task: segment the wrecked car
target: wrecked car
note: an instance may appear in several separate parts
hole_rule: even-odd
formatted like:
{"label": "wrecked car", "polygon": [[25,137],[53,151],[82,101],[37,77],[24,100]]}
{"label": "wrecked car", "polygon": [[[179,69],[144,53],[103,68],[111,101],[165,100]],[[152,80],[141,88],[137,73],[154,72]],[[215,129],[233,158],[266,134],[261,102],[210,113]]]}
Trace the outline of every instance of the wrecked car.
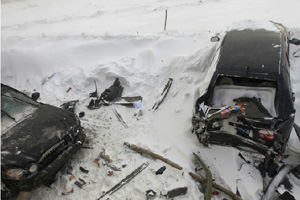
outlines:
{"label": "wrecked car", "polygon": [[49,105],[37,102],[23,93],[6,85],[1,84],[1,198],[3,199],[16,194],[21,191],[29,191],[36,187],[53,181],[56,174],[61,168],[71,157],[76,151],[80,149],[85,139],[85,134],[83,133],[79,118],[74,113]]}
{"label": "wrecked car", "polygon": [[294,105],[295,98],[291,88],[290,75],[289,48],[289,35],[285,28],[281,24],[273,23],[276,30],[255,29],[231,30],[226,33],[222,40],[217,36],[211,38],[211,41],[219,41],[211,65],[215,70],[206,91],[196,102],[192,122],[193,127],[192,131],[196,134],[199,141],[205,145],[213,144],[228,145],[247,150],[254,150],[264,155],[269,154],[282,154],[286,147],[291,131],[293,127],[295,110]]}

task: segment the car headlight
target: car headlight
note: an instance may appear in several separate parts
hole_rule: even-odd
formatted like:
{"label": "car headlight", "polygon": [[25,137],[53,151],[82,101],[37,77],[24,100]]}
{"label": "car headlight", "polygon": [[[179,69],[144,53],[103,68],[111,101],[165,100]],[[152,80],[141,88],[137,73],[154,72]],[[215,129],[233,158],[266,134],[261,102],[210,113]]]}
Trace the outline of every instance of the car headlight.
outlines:
{"label": "car headlight", "polygon": [[38,165],[34,163],[35,164],[31,164],[28,170],[29,170],[29,172],[33,173],[37,171],[38,169]]}
{"label": "car headlight", "polygon": [[6,171],[6,175],[11,179],[13,179],[17,180],[21,179],[24,174],[26,174],[26,170],[20,169],[11,169]]}
{"label": "car headlight", "polygon": [[26,177],[33,175],[37,172],[38,168],[38,165],[34,163],[32,164],[28,167],[28,170],[20,169],[10,169],[5,171],[7,172],[5,172],[8,178],[9,177],[10,179],[19,180],[23,178]]}

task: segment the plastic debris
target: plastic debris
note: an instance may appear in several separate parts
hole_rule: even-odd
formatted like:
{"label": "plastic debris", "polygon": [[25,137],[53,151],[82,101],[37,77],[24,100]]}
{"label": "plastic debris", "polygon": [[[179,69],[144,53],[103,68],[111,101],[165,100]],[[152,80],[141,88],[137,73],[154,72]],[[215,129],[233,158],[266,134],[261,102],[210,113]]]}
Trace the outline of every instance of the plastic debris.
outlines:
{"label": "plastic debris", "polygon": [[108,176],[112,176],[113,175],[113,171],[108,171],[107,174]]}
{"label": "plastic debris", "polygon": [[287,191],[285,192],[281,195],[279,197],[280,200],[295,200],[295,197],[292,195]]}
{"label": "plastic debris", "polygon": [[106,155],[106,151],[103,147],[102,149],[104,150],[100,153],[99,158],[105,159],[104,160],[108,163],[109,163],[113,161],[110,157],[109,155]]}
{"label": "plastic debris", "polygon": [[85,112],[80,112],[79,115],[80,119],[81,118],[85,116]]}
{"label": "plastic debris", "polygon": [[72,174],[70,178],[69,177],[69,181],[71,181],[76,178],[75,175]]}
{"label": "plastic debris", "polygon": [[82,189],[82,186],[86,184],[86,182],[82,179],[80,177],[78,182],[77,180],[74,184],[78,186],[78,187]]}
{"label": "plastic debris", "polygon": [[80,170],[85,173],[88,173],[89,171],[82,167],[79,167]]}
{"label": "plastic debris", "polygon": [[148,163],[144,163],[136,169],[130,174],[123,179],[117,184],[112,188],[106,192],[107,193],[101,195],[98,199],[98,200],[104,197],[104,196],[108,194],[110,195],[112,194],[129,182],[131,180],[141,172],[150,164]]}
{"label": "plastic debris", "polygon": [[67,111],[74,113],[75,111],[75,107],[77,102],[78,104],[79,100],[72,100],[74,101],[69,101],[65,103],[63,103],[60,107],[65,110],[69,110]]}
{"label": "plastic debris", "polygon": [[156,192],[151,189],[149,190],[147,190],[146,193],[146,199],[149,200],[155,197],[156,196]]}
{"label": "plastic debris", "polygon": [[72,89],[70,86],[66,92],[67,93]]}
{"label": "plastic debris", "polygon": [[166,196],[166,198],[171,198],[176,197],[181,195],[185,195],[187,192],[188,188],[186,187],[179,187],[181,188],[177,188],[167,192],[167,194],[163,196]]}
{"label": "plastic debris", "polygon": [[163,91],[160,96],[159,98],[154,105],[153,104],[152,110],[157,110],[160,105],[164,100],[167,95],[172,84],[173,80],[174,79],[170,78],[169,79],[163,90]]}
{"label": "plastic debris", "polygon": [[60,193],[63,195],[67,195],[74,192],[74,188],[72,188],[72,190]]}
{"label": "plastic debris", "polygon": [[166,167],[164,166],[162,167],[157,171],[156,172],[155,174],[158,175],[164,174],[163,173],[166,169]]}

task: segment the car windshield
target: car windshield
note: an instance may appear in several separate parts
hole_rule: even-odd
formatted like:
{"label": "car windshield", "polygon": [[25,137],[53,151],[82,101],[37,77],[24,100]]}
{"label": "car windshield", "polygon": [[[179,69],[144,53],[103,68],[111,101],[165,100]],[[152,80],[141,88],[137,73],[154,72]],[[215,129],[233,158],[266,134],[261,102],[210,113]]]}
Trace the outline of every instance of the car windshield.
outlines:
{"label": "car windshield", "polygon": [[39,104],[26,96],[24,94],[16,92],[16,91],[8,89],[2,89],[1,92],[1,126],[2,130],[7,128],[19,121],[23,119],[28,115],[32,113],[37,108]]}

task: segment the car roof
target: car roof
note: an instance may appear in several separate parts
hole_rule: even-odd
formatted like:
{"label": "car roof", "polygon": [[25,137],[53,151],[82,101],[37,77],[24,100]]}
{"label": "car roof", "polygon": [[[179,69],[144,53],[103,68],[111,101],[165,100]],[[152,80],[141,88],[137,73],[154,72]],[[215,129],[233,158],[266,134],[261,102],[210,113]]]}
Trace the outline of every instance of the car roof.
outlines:
{"label": "car roof", "polygon": [[261,29],[259,30],[253,30],[247,29],[245,30],[234,30],[227,32],[222,42],[221,47],[219,61],[217,65],[217,70],[226,74],[236,74],[231,72],[237,72],[245,74],[245,76],[251,75],[277,75],[281,73],[280,65],[281,59],[281,31],[270,31]]}

